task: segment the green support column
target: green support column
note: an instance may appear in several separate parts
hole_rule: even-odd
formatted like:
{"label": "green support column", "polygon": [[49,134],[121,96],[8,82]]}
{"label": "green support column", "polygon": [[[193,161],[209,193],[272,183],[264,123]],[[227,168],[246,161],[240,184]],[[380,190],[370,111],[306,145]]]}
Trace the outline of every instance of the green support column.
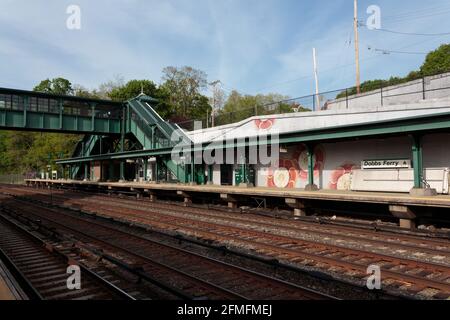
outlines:
{"label": "green support column", "polygon": [[126,161],[122,160],[120,162],[120,179],[121,181],[125,181],[125,162]]}
{"label": "green support column", "polygon": [[242,159],[241,157],[241,164],[239,165],[240,169],[240,173],[241,179],[240,185],[242,184],[243,186],[247,183],[246,178],[246,170],[245,159],[245,155]]}
{"label": "green support column", "polygon": [[96,104],[94,103],[92,103],[91,106],[91,131],[95,131],[95,108]]}
{"label": "green support column", "polygon": [[99,154],[102,155],[103,153],[103,137],[101,134],[99,137]]}
{"label": "green support column", "polygon": [[82,148],[81,152],[81,156],[84,157],[85,155],[85,143],[83,140],[82,144],[81,148]]}
{"label": "green support column", "polygon": [[84,180],[87,181],[88,179],[88,164],[86,161],[84,164]]}
{"label": "green support column", "polygon": [[313,183],[314,185],[314,153],[311,146],[309,146],[307,147],[308,165],[308,184],[312,185]]}
{"label": "green support column", "polygon": [[144,158],[144,173],[143,175],[144,181],[147,181],[147,174],[148,162],[148,158]]}
{"label": "green support column", "polygon": [[191,156],[191,178],[190,180],[191,184],[195,184],[195,163],[194,154],[192,151]]}
{"label": "green support column", "polygon": [[412,135],[412,154],[414,181],[414,187],[410,191],[411,196],[433,196],[437,194],[436,189],[432,188],[428,185],[424,179],[423,175],[424,171],[423,166],[423,157],[422,140],[422,136],[418,135]]}
{"label": "green support column", "polygon": [[244,185],[248,185],[247,168],[247,147],[245,147],[244,150],[244,154],[242,160],[242,168],[241,166],[242,172],[242,176]]}
{"label": "green support column", "polygon": [[155,182],[157,183],[158,181],[159,173],[158,158],[156,158],[155,167]]}
{"label": "green support column", "polygon": [[27,125],[27,111],[29,108],[29,99],[26,95],[26,97],[24,97],[24,106],[23,115],[24,113],[23,120],[23,127],[26,127]]}
{"label": "green support column", "polygon": [[155,126],[152,126],[151,129],[151,141],[152,149],[155,149],[156,147],[155,132]]}
{"label": "green support column", "polygon": [[103,181],[103,161],[100,161],[100,174],[99,181]]}
{"label": "green support column", "polygon": [[414,188],[415,188],[419,189],[423,187],[422,178],[423,171],[422,158],[422,152],[421,137],[416,135],[415,135],[411,138],[413,138],[412,150],[414,178]]}
{"label": "green support column", "polygon": [[120,150],[122,153],[124,150],[125,132],[125,127],[126,123],[125,121],[126,115],[126,111],[124,108],[122,115],[121,135]]}
{"label": "green support column", "polygon": [[131,110],[129,105],[127,105],[126,110],[127,114],[126,112],[127,116],[127,125],[128,131],[131,127]]}
{"label": "green support column", "polygon": [[[121,136],[120,149],[121,152],[124,152],[125,134],[126,117],[127,111],[126,109],[123,109],[122,118]],[[119,180],[121,181],[125,181],[125,175],[124,177],[125,171],[125,164],[124,160],[121,160],[120,163],[120,175]]]}
{"label": "green support column", "polygon": [[312,191],[318,190],[318,188],[314,183],[314,146],[312,145],[307,144],[306,146],[308,161],[308,184],[306,185],[305,190]]}
{"label": "green support column", "polygon": [[59,128],[62,129],[63,129],[63,114],[64,110],[63,101],[61,100],[58,101],[59,107]]}

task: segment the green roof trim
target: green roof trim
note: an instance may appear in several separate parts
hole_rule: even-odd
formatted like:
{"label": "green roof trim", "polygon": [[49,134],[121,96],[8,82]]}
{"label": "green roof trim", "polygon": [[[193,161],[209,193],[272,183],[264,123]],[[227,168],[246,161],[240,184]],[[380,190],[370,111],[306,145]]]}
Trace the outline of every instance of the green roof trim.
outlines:
{"label": "green roof trim", "polygon": [[[407,134],[428,131],[434,131],[450,129],[450,112],[441,113],[422,116],[405,117],[400,119],[379,121],[374,122],[309,130],[301,130],[280,135],[279,144],[300,143],[305,143],[312,142],[316,143],[347,139],[351,140],[361,137],[372,137],[390,135]],[[89,161],[115,159],[125,159],[142,157],[147,156],[166,155],[171,153],[172,148],[163,148],[152,150],[143,150],[126,152],[103,155],[98,155],[82,158],[63,159],[55,162],[59,164],[68,164]],[[239,147],[257,145],[258,141],[245,139],[245,142],[223,141],[223,148]],[[216,148],[221,143],[215,144],[209,142],[203,145],[194,145],[192,152]]]}

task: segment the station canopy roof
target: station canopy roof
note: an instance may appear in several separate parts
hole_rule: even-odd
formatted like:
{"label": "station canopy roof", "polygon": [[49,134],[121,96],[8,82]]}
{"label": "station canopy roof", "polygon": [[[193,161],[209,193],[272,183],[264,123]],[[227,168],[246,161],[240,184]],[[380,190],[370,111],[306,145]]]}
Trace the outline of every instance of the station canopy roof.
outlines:
{"label": "station canopy roof", "polygon": [[415,118],[444,114],[450,114],[450,98],[445,99],[429,100],[415,103],[380,107],[342,110],[329,110],[293,113],[262,116],[255,116],[236,123],[215,127],[186,132],[187,136],[196,144],[202,144],[225,140],[249,138],[266,134],[269,135],[274,134],[285,135],[316,130],[336,129],[359,125],[368,125],[390,121],[397,121]]}

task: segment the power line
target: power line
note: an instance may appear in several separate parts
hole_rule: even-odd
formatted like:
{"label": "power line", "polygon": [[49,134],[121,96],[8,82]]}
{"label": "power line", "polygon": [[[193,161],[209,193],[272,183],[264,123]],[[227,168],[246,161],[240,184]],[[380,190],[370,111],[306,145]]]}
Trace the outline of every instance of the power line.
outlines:
{"label": "power line", "polygon": [[387,29],[380,28],[376,28],[374,29],[369,29],[372,30],[386,32],[391,33],[404,35],[423,36],[443,36],[450,35],[450,32],[438,33],[422,33],[404,32]]}
{"label": "power line", "polygon": [[[306,79],[309,79],[313,77],[313,75],[306,75],[308,76],[304,76],[275,84],[257,89],[256,92],[259,92],[263,90],[281,86],[295,82]],[[348,67],[353,66],[355,65],[354,61],[353,63],[351,63],[340,65],[334,67],[323,69],[321,70],[321,74],[325,73],[339,69]],[[365,58],[361,58],[360,61],[365,61],[381,57],[378,55],[374,55]]]}
{"label": "power line", "polygon": [[391,50],[385,49],[373,48],[369,46],[368,49],[369,50],[382,53],[383,54],[389,54],[393,53],[404,54],[424,55],[428,54],[426,53],[428,52],[417,52],[405,51]]}
{"label": "power line", "polygon": [[432,7],[432,6],[420,9],[409,11],[405,11],[401,13],[392,15],[383,15],[383,20],[392,20],[412,17],[413,16],[433,15],[442,14],[448,12],[449,7],[448,4],[447,5],[441,6],[436,6]]}
{"label": "power line", "polygon": [[383,21],[388,21],[390,24],[395,23],[406,21],[417,20],[429,18],[442,15],[447,15],[450,11],[450,10],[444,10],[444,11],[433,13],[426,14],[422,13],[419,13],[415,15],[405,16],[404,17],[390,18],[390,19],[385,17],[384,16]]}

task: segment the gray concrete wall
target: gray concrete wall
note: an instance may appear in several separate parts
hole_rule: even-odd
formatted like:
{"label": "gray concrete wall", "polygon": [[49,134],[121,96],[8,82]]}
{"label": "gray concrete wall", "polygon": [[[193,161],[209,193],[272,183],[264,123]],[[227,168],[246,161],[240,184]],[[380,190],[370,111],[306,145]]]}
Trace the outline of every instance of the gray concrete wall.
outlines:
{"label": "gray concrete wall", "polygon": [[335,110],[344,109],[385,106],[415,102],[423,100],[423,88],[425,88],[425,100],[444,98],[450,97],[450,73],[441,74],[441,75],[426,77],[424,83],[423,83],[422,79],[416,80],[399,85],[391,86],[357,95],[348,96],[348,101],[344,98],[327,101],[327,109]]}

